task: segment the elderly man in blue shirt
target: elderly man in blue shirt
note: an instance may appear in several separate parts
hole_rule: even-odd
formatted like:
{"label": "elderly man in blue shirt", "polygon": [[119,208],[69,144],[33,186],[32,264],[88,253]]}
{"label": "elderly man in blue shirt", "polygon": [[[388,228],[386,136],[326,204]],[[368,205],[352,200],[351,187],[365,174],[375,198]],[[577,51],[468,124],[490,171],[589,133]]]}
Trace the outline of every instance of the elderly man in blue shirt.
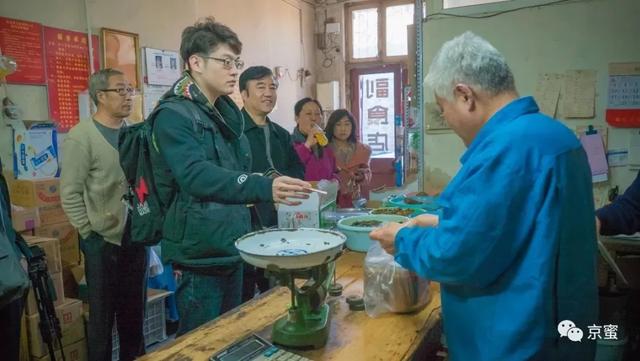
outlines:
{"label": "elderly man in blue shirt", "polygon": [[400,264],[426,278],[440,282],[444,328],[452,360],[593,360],[596,342],[588,339],[588,326],[598,322],[596,269],[597,251],[591,177],[586,155],[575,135],[561,123],[541,113],[533,98],[518,96],[512,73],[503,56],[488,42],[469,31],[444,44],[431,63],[425,86],[432,91],[445,119],[468,148],[460,159],[462,167],[440,196],[442,213],[439,219],[429,216],[420,217],[406,225],[391,223],[370,233]]}

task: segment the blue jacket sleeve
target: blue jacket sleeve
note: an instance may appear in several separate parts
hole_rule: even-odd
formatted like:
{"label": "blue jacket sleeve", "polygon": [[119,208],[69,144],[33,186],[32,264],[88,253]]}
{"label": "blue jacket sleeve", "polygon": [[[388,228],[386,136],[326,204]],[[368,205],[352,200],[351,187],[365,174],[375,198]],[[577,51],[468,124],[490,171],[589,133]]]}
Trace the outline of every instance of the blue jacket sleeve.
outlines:
{"label": "blue jacket sleeve", "polygon": [[627,189],[624,194],[615,199],[612,203],[597,210],[596,214],[601,223],[600,234],[604,235],[627,234],[632,234],[640,231],[640,171],[632,183]]}
{"label": "blue jacket sleeve", "polygon": [[533,174],[518,164],[518,156],[510,155],[510,161],[501,156],[488,157],[484,162],[477,162],[467,171],[457,176],[463,177],[454,180],[442,195],[440,201],[443,211],[438,227],[434,228],[404,228],[396,235],[395,244],[397,261],[406,268],[416,271],[421,277],[449,284],[483,287],[491,283],[505,271],[528,241],[532,229],[538,216],[536,212],[543,197],[547,183],[544,174]]}

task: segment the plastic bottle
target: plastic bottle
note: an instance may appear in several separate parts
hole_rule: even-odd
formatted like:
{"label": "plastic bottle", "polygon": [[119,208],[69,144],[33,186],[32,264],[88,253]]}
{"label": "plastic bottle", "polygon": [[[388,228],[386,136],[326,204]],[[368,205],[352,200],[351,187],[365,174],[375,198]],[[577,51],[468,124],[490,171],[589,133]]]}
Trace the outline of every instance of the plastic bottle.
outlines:
{"label": "plastic bottle", "polygon": [[316,126],[313,127],[321,131],[314,134],[314,135],[319,145],[323,147],[327,145],[328,143],[328,139],[325,134],[320,127],[316,125]]}

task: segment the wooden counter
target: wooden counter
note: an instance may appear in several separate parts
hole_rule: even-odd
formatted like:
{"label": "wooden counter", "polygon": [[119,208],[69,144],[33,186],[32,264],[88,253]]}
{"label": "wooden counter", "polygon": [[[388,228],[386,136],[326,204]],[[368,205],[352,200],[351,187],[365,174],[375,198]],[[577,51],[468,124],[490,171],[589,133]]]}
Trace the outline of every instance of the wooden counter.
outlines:
{"label": "wooden counter", "polygon": [[[438,284],[432,283],[430,288],[431,294],[430,303],[419,313],[408,315],[387,314],[375,319],[371,318],[363,311],[350,311],[345,301],[346,296],[355,294],[362,295],[363,287],[363,253],[346,252],[337,261],[337,279],[344,287],[343,295],[339,297],[331,297],[326,301],[330,304],[332,313],[329,341],[323,349],[308,351],[293,351],[296,353],[316,361],[323,360],[381,360],[390,361],[410,359],[429,330],[439,323],[440,315],[440,292]],[[288,288],[280,287],[271,290],[260,297],[248,302],[191,332],[186,334],[160,349],[143,357],[139,360],[160,361],[158,360],[206,361],[216,352],[251,333],[256,333],[265,338],[270,339],[271,325],[278,319],[286,314],[290,299],[290,292]]]}

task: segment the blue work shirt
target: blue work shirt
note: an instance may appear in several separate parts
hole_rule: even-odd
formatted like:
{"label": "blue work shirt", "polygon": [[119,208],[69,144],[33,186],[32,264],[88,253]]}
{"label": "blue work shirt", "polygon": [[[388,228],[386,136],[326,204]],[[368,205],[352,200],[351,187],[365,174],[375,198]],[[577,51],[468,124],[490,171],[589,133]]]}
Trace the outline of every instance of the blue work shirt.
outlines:
{"label": "blue work shirt", "polygon": [[[442,214],[437,228],[404,228],[395,236],[396,262],[426,278],[440,282],[444,327],[451,360],[593,360],[596,342],[588,339],[588,326],[598,323],[596,266],[597,250],[591,176],[586,155],[575,135],[561,123],[540,113],[532,97],[523,97],[508,104],[491,117],[478,133],[461,159],[462,167],[443,192],[439,201],[442,207]],[[585,336],[580,343],[559,335],[558,323],[564,320],[572,320]]]}

